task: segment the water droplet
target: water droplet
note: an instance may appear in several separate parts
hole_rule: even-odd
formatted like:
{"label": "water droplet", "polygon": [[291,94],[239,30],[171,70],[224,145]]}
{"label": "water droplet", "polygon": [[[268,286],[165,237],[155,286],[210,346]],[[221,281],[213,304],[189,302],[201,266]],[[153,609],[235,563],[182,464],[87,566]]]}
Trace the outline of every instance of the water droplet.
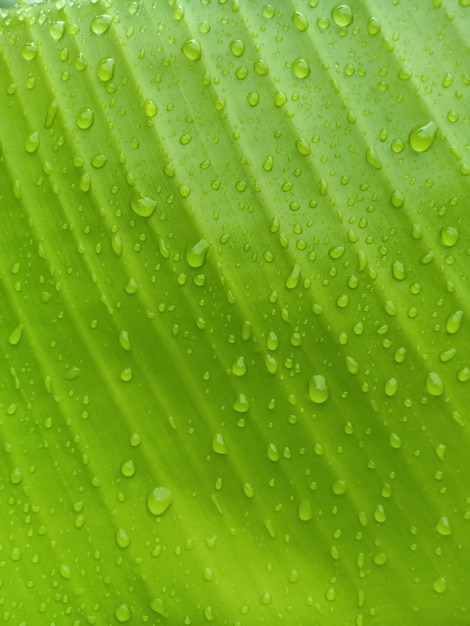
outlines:
{"label": "water droplet", "polygon": [[388,397],[392,397],[397,393],[398,389],[398,382],[396,378],[391,378],[385,382],[385,393]]}
{"label": "water droplet", "polygon": [[437,593],[441,594],[445,592],[447,588],[447,582],[445,577],[441,576],[442,577],[439,577],[433,581],[433,588],[436,592]]}
{"label": "water droplet", "polygon": [[455,246],[458,240],[458,230],[454,227],[448,226],[441,229],[440,233],[440,237],[442,244],[446,247],[451,247]]}
{"label": "water droplet", "polygon": [[131,343],[128,332],[124,330],[122,330],[119,335],[119,341],[121,346],[124,350],[129,351],[131,350]]}
{"label": "water droplet", "polygon": [[154,597],[151,601],[149,605],[152,611],[163,617],[168,618],[169,614],[166,608],[162,599],[158,597]]}
{"label": "water droplet", "polygon": [[443,517],[440,517],[436,526],[436,529],[439,534],[443,536],[448,536],[452,534],[453,530],[447,517],[445,516],[441,516]]}
{"label": "water droplet", "polygon": [[192,61],[196,61],[200,59],[202,54],[201,46],[198,40],[193,38],[190,38],[184,42],[182,47],[182,51],[187,58]]}
{"label": "water droplet", "polygon": [[346,356],[346,364],[349,372],[354,375],[358,373],[359,369],[359,365],[357,361],[352,357],[350,356]]}
{"label": "water droplet", "polygon": [[431,372],[427,375],[426,382],[426,388],[429,394],[436,397],[441,396],[444,392],[444,385],[439,375],[435,372]]}
{"label": "water droplet", "polygon": [[304,32],[308,29],[309,25],[308,19],[307,18],[303,13],[299,11],[295,11],[293,14],[292,19],[296,27],[300,32]]}
{"label": "water droplet", "polygon": [[101,14],[103,15],[96,16],[91,22],[90,26],[91,30],[94,34],[101,35],[107,32],[111,24],[112,20],[111,16],[107,14]]}
{"label": "water droplet", "polygon": [[383,164],[374,148],[370,147],[367,147],[366,152],[366,157],[367,163],[373,167],[378,170],[380,170],[383,168]]}
{"label": "water droplet", "polygon": [[338,26],[343,27],[347,27],[352,23],[353,19],[353,15],[352,8],[347,4],[342,4],[335,6],[332,10],[332,15],[333,19]]}
{"label": "water droplet", "polygon": [[332,488],[332,492],[336,495],[343,495],[346,493],[347,489],[347,483],[345,480],[339,479],[333,483]]}
{"label": "water droplet", "polygon": [[17,467],[15,467],[11,472],[9,477],[11,484],[15,485],[19,485],[22,481],[23,475],[21,469]]}
{"label": "water droplet", "polygon": [[61,564],[59,568],[59,572],[62,577],[67,580],[71,580],[72,575],[70,567],[66,564]]}
{"label": "water droplet", "polygon": [[131,612],[127,604],[123,603],[116,607],[114,613],[116,618],[119,623],[123,623],[128,622],[131,618]]}
{"label": "water droplet", "polygon": [[163,486],[160,486],[155,488],[148,494],[147,499],[147,507],[151,514],[155,516],[159,516],[163,514],[172,505],[173,501],[173,496],[170,490]]}
{"label": "water droplet", "polygon": [[214,452],[220,455],[227,455],[228,453],[228,448],[225,442],[223,435],[220,433],[216,433],[213,438],[212,443],[212,448]]}
{"label": "water droplet", "polygon": [[129,478],[135,475],[136,469],[134,462],[132,460],[128,460],[124,462],[123,462],[121,466],[121,471],[122,475],[128,478]]}
{"label": "water droplet", "polygon": [[404,266],[402,262],[401,262],[397,260],[392,263],[392,274],[395,279],[400,281],[405,279],[407,274]]}
{"label": "water droplet", "polygon": [[132,197],[131,202],[131,208],[135,213],[141,217],[148,217],[152,216],[155,211],[157,206],[157,202],[151,198],[146,196],[141,193],[137,193]]}
{"label": "water droplet", "polygon": [[272,443],[268,443],[267,449],[267,453],[268,457],[271,461],[275,462],[279,461],[280,457],[280,454],[276,444]]}
{"label": "water droplet", "polygon": [[456,334],[460,329],[463,317],[463,310],[457,310],[449,315],[446,322],[446,331],[450,334]]}
{"label": "water droplet", "polygon": [[193,268],[200,268],[205,264],[209,248],[209,244],[206,239],[201,239],[194,244],[187,247],[186,250],[186,259],[189,265]]}
{"label": "water droplet", "polygon": [[44,124],[45,128],[48,129],[51,127],[56,117],[57,111],[58,113],[59,106],[57,101],[54,100],[48,105],[46,113],[46,118]]}
{"label": "water droplet", "polygon": [[25,149],[28,154],[32,154],[36,152],[38,149],[40,144],[40,140],[39,133],[36,131],[32,132],[27,138],[25,142]]}
{"label": "water droplet", "polygon": [[298,516],[301,521],[305,522],[310,521],[313,517],[313,509],[310,501],[306,499],[302,499],[299,504],[298,509]]}
{"label": "water droplet", "polygon": [[306,79],[310,74],[310,68],[309,64],[307,60],[303,58],[297,58],[293,64],[293,68],[295,76],[300,79]]}
{"label": "water droplet", "polygon": [[277,350],[279,346],[279,340],[277,335],[274,331],[270,331],[268,335],[266,341],[267,346],[268,350],[273,351]]}
{"label": "water droplet", "polygon": [[61,39],[64,36],[65,32],[65,22],[63,21],[55,21],[51,23],[49,27],[49,31],[53,39],[57,41]]}
{"label": "water droplet", "polygon": [[83,130],[89,129],[93,125],[94,121],[94,111],[88,107],[83,107],[78,113],[76,117],[76,123],[79,128]]}
{"label": "water droplet", "polygon": [[387,518],[385,510],[383,505],[380,504],[375,507],[374,514],[374,519],[379,523],[383,523],[385,522]]}
{"label": "water droplet", "polygon": [[133,376],[133,371],[131,367],[128,367],[121,370],[120,377],[123,382],[128,382],[132,380]]}
{"label": "water droplet", "polygon": [[24,328],[23,324],[19,324],[10,334],[8,340],[10,345],[14,346],[18,344],[19,344],[23,335]]}
{"label": "water droplet", "polygon": [[231,370],[233,374],[240,377],[246,374],[247,368],[245,361],[244,356],[240,356],[234,361],[232,365]]}
{"label": "water droplet", "polygon": [[144,113],[148,118],[152,118],[156,116],[158,112],[158,107],[156,103],[151,99],[146,99],[144,102],[143,107]]}
{"label": "water droplet", "polygon": [[368,33],[373,36],[377,35],[380,31],[381,30],[381,26],[380,22],[376,17],[372,16],[368,21],[367,28]]}
{"label": "water droplet", "polygon": [[304,156],[308,156],[311,154],[311,150],[310,143],[307,139],[303,138],[299,138],[296,142],[296,147],[299,153]]}
{"label": "water droplet", "polygon": [[299,283],[300,279],[301,266],[299,264],[295,264],[293,267],[286,280],[285,285],[287,289],[293,289],[297,287]]}
{"label": "water droplet", "polygon": [[402,441],[400,437],[397,433],[390,433],[389,441],[392,448],[397,449],[401,448],[402,445]]}
{"label": "water droplet", "polygon": [[239,39],[236,39],[231,41],[230,45],[230,49],[232,53],[235,57],[240,57],[244,54],[245,50],[245,45],[243,41]]}
{"label": "water droplet", "polygon": [[329,397],[329,393],[324,376],[317,374],[310,379],[308,387],[309,396],[312,401],[317,404],[322,404],[326,402]]}
{"label": "water droplet", "polygon": [[254,497],[254,489],[252,485],[250,483],[246,482],[245,482],[243,486],[243,490],[246,496],[246,497],[250,498],[250,499]]}
{"label": "water droplet", "polygon": [[112,57],[107,57],[102,59],[98,62],[97,69],[97,74],[100,80],[104,82],[108,82],[114,77],[115,65],[115,59]]}
{"label": "water droplet", "polygon": [[244,413],[249,411],[250,407],[250,405],[246,396],[244,393],[240,393],[237,397],[233,405],[233,409],[239,413]]}
{"label": "water droplet", "polygon": [[131,540],[128,534],[124,528],[119,528],[116,532],[116,542],[119,547],[124,549],[130,546]]}
{"label": "water droplet", "polygon": [[409,138],[410,146],[415,152],[420,153],[427,151],[432,145],[436,136],[437,130],[437,124],[433,121],[426,123],[428,124],[415,126],[410,133]]}

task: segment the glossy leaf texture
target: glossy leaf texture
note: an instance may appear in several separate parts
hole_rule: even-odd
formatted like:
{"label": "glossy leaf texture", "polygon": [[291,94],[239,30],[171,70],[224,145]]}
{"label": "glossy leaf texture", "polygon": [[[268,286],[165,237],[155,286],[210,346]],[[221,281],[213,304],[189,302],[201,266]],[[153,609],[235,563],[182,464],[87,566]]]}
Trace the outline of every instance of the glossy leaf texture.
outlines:
{"label": "glossy leaf texture", "polygon": [[1,480],[0,485],[0,622],[16,624],[263,624],[324,625],[468,624],[469,492],[469,173],[469,5],[468,0],[333,2],[319,0],[274,2],[208,0],[145,2],[80,0],[2,8],[0,16],[0,332],[2,359],[0,389]]}

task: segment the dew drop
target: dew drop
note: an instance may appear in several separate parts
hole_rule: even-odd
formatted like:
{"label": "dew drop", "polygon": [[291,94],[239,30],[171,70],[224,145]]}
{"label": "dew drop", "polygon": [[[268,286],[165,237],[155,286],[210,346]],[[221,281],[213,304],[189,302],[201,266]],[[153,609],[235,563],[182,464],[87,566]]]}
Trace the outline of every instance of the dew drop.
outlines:
{"label": "dew drop", "polygon": [[458,230],[454,227],[448,226],[441,229],[440,233],[440,237],[442,244],[446,247],[451,247],[455,246],[458,240]]}
{"label": "dew drop", "polygon": [[447,517],[443,516],[439,518],[439,519],[436,526],[436,529],[439,534],[443,536],[448,536],[452,534],[453,530]]}
{"label": "dew drop", "polygon": [[202,55],[201,45],[197,39],[191,38],[183,43],[182,47],[182,51],[187,58],[192,61],[196,61],[200,59]]}
{"label": "dew drop", "polygon": [[350,5],[346,4],[339,4],[332,9],[332,17],[336,24],[340,27],[347,27],[352,23],[353,19],[353,13]]}
{"label": "dew drop", "polygon": [[136,469],[134,462],[132,460],[128,460],[124,462],[123,462],[121,466],[121,471],[122,475],[128,478],[129,478],[135,475]]}
{"label": "dew drop", "polygon": [[375,17],[373,16],[368,20],[367,29],[368,33],[372,36],[374,36],[380,33],[381,27],[380,21]]}
{"label": "dew drop", "polygon": [[392,263],[392,274],[394,279],[397,280],[401,281],[405,279],[406,277],[406,271],[404,266],[402,262],[401,262],[397,260]]}
{"label": "dew drop", "polygon": [[245,50],[245,45],[243,41],[239,39],[236,39],[231,41],[230,45],[230,49],[232,53],[235,57],[240,57],[244,54]]}
{"label": "dew drop", "polygon": [[214,452],[220,455],[228,455],[228,448],[224,439],[223,435],[220,433],[216,433],[213,437],[212,444],[212,448]]}
{"label": "dew drop", "polygon": [[19,344],[23,335],[24,328],[23,324],[19,324],[10,334],[8,340],[10,345],[15,346]]}
{"label": "dew drop", "polygon": [[76,123],[79,128],[83,130],[87,130],[93,125],[94,121],[94,111],[88,107],[83,107],[78,113],[76,117]]}
{"label": "dew drop", "polygon": [[379,523],[383,523],[385,522],[387,518],[384,507],[384,506],[380,504],[375,507],[374,514],[374,519]]}
{"label": "dew drop", "polygon": [[295,11],[293,14],[292,18],[293,22],[296,27],[300,32],[304,32],[308,29],[309,25],[309,23],[307,18],[303,13],[299,11]]}
{"label": "dew drop", "polygon": [[169,509],[173,502],[173,496],[170,490],[163,486],[160,486],[155,488],[148,494],[147,499],[147,507],[151,514],[155,516],[160,516]]}
{"label": "dew drop", "polygon": [[310,379],[308,387],[309,396],[312,401],[317,404],[322,404],[326,402],[329,397],[329,393],[324,376],[317,374]]}
{"label": "dew drop", "polygon": [[307,78],[310,74],[310,68],[309,64],[307,60],[303,58],[297,58],[294,62],[293,67],[294,73],[297,78],[302,79]]}
{"label": "dew drop", "polygon": [[234,361],[232,365],[231,370],[233,374],[240,377],[244,375],[247,371],[247,368],[244,356],[240,356]]}
{"label": "dew drop", "polygon": [[119,528],[116,532],[116,537],[115,535],[116,542],[119,547],[124,549],[130,546],[131,540],[128,534],[124,528]]}
{"label": "dew drop", "polygon": [[411,130],[409,137],[410,147],[417,153],[422,153],[431,148],[437,133],[437,125],[433,120],[424,125],[418,125]]}
{"label": "dew drop", "polygon": [[142,194],[142,193],[134,194],[130,202],[131,208],[138,216],[143,217],[148,217],[152,216],[155,211],[157,206],[157,202],[153,199]]}
{"label": "dew drop", "polygon": [[313,509],[310,501],[306,499],[302,499],[299,504],[298,509],[298,516],[301,521],[306,522],[310,521],[313,517]]}
{"label": "dew drop", "polygon": [[35,131],[28,136],[25,142],[25,149],[28,154],[32,154],[36,152],[38,150],[40,143],[39,132]]}
{"label": "dew drop", "polygon": [[98,62],[97,69],[97,74],[99,79],[103,82],[107,82],[113,79],[114,75],[115,67],[115,59],[112,57],[107,57],[102,59]]}
{"label": "dew drop", "polygon": [[127,604],[123,603],[124,604],[121,604],[115,608],[114,614],[116,618],[119,623],[123,623],[128,622],[131,618],[131,613],[129,608]]}
{"label": "dew drop", "polygon": [[129,336],[128,331],[122,330],[119,335],[119,341],[122,348],[126,351],[131,351],[131,342]]}
{"label": "dew drop", "polygon": [[237,412],[240,413],[245,413],[249,411],[250,407],[250,405],[246,396],[244,393],[240,393],[237,397],[233,405],[233,409]]}
{"label": "dew drop", "polygon": [[158,108],[156,103],[151,99],[146,99],[144,102],[143,106],[144,114],[145,114],[147,118],[152,118],[156,116],[158,112]]}
{"label": "dew drop", "polygon": [[397,449],[401,448],[402,444],[402,441],[400,437],[397,433],[390,433],[390,437],[389,438],[390,444],[393,449]]}
{"label": "dew drop", "polygon": [[427,375],[426,382],[426,388],[429,394],[436,397],[441,396],[444,392],[444,385],[439,375],[435,372],[431,372]]}
{"label": "dew drop", "polygon": [[267,450],[267,455],[270,460],[274,462],[278,462],[280,458],[280,454],[276,444],[272,443],[268,443]]}
{"label": "dew drop", "polygon": [[366,157],[367,163],[373,167],[377,170],[381,170],[383,168],[383,164],[374,148],[370,147],[369,146],[366,150]]}
{"label": "dew drop", "polygon": [[447,582],[445,577],[442,576],[437,578],[433,581],[433,588],[435,592],[441,594],[445,592],[447,588]]}
{"label": "dew drop", "polygon": [[385,382],[385,393],[388,397],[392,397],[397,393],[398,389],[398,382],[396,378],[391,378]]}
{"label": "dew drop", "polygon": [[310,143],[307,139],[303,138],[299,138],[296,142],[296,147],[299,153],[304,156],[308,156],[311,154],[311,150]]}
{"label": "dew drop", "polygon": [[165,607],[164,603],[162,599],[158,597],[156,597],[151,600],[150,605],[149,605],[152,611],[163,617],[168,618],[169,614]]}
{"label": "dew drop", "polygon": [[298,264],[294,264],[294,265],[286,280],[285,285],[287,289],[293,289],[297,287],[299,283],[300,279],[301,266]]}
{"label": "dew drop", "polygon": [[94,34],[101,35],[107,32],[111,24],[112,19],[110,15],[106,14],[101,14],[103,15],[96,16],[91,22],[90,26],[91,30]]}
{"label": "dew drop", "polygon": [[446,329],[447,333],[452,334],[456,334],[460,329],[463,317],[463,310],[458,310],[448,316],[446,323]]}
{"label": "dew drop", "polygon": [[61,20],[59,21],[55,21],[50,24],[49,31],[53,39],[57,41],[59,40],[64,36],[65,32],[65,22]]}
{"label": "dew drop", "polygon": [[205,264],[209,248],[209,244],[206,239],[201,239],[192,245],[188,246],[185,253],[188,264],[193,268],[200,268]]}

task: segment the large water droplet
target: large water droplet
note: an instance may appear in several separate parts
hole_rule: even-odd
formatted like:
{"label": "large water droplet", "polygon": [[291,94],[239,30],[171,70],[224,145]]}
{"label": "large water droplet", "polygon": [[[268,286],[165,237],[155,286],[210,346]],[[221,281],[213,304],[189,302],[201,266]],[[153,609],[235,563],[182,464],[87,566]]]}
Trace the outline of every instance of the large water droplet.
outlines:
{"label": "large water droplet", "polygon": [[202,54],[201,45],[197,39],[192,38],[185,41],[182,47],[182,50],[184,54],[189,60],[196,61],[200,59]]}
{"label": "large water droplet", "polygon": [[295,76],[300,79],[304,79],[308,77],[310,73],[310,68],[309,64],[307,60],[303,58],[297,58],[294,63],[293,67]]}
{"label": "large water droplet", "polygon": [[440,517],[436,526],[436,529],[440,535],[444,536],[448,536],[452,534],[453,530],[447,517],[445,516],[441,516],[443,517]]}
{"label": "large water droplet", "polygon": [[458,230],[454,227],[448,226],[442,228],[440,232],[440,237],[442,244],[446,247],[451,247],[455,246],[458,240]]}
{"label": "large water droplet", "polygon": [[212,447],[214,452],[220,455],[227,455],[228,453],[228,448],[224,439],[223,435],[220,433],[216,433],[213,438],[212,443]]}
{"label": "large water droplet", "polygon": [[135,193],[131,200],[131,208],[135,213],[141,217],[150,217],[155,211],[157,206],[157,202],[151,198],[146,196],[141,193]]}
{"label": "large water droplet", "polygon": [[409,138],[410,146],[415,152],[420,153],[427,151],[432,145],[436,136],[437,130],[437,124],[433,121],[426,123],[428,124],[415,126],[410,133]]}
{"label": "large water droplet", "polygon": [[163,486],[160,486],[155,488],[148,494],[147,499],[147,507],[151,514],[155,516],[160,516],[172,505],[173,501],[173,496],[170,490]]}
{"label": "large water droplet", "polygon": [[319,374],[316,374],[310,379],[308,387],[309,396],[312,401],[317,404],[322,404],[326,402],[329,397],[329,393],[324,376]]}
{"label": "large water droplet", "polygon": [[194,244],[187,247],[186,250],[186,259],[189,265],[194,268],[199,268],[203,266],[206,260],[209,248],[209,244],[206,239],[201,239]]}
{"label": "large water droplet", "polygon": [[446,331],[450,334],[456,334],[460,330],[461,324],[463,317],[463,310],[458,310],[448,316],[446,323]]}
{"label": "large water droplet", "polygon": [[433,396],[441,396],[444,391],[444,385],[439,375],[435,372],[431,372],[427,375],[426,382],[426,388],[429,394]]}
{"label": "large water droplet", "polygon": [[83,130],[89,129],[93,125],[94,121],[94,112],[90,107],[86,107],[81,109],[78,113],[76,117],[76,123],[79,128]]}
{"label": "large water droplet", "polygon": [[353,14],[351,6],[347,4],[342,4],[335,6],[332,10],[332,15],[333,19],[338,26],[343,27],[347,27],[352,23],[353,19]]}

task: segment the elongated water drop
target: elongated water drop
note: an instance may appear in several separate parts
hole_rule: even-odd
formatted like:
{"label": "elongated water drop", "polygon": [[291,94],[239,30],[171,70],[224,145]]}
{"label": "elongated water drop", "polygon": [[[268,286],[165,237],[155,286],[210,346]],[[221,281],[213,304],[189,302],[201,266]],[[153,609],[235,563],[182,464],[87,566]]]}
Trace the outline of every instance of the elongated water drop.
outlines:
{"label": "elongated water drop", "polygon": [[322,404],[326,402],[329,397],[329,393],[324,376],[317,374],[310,379],[308,387],[309,396],[312,401],[317,404]]}

